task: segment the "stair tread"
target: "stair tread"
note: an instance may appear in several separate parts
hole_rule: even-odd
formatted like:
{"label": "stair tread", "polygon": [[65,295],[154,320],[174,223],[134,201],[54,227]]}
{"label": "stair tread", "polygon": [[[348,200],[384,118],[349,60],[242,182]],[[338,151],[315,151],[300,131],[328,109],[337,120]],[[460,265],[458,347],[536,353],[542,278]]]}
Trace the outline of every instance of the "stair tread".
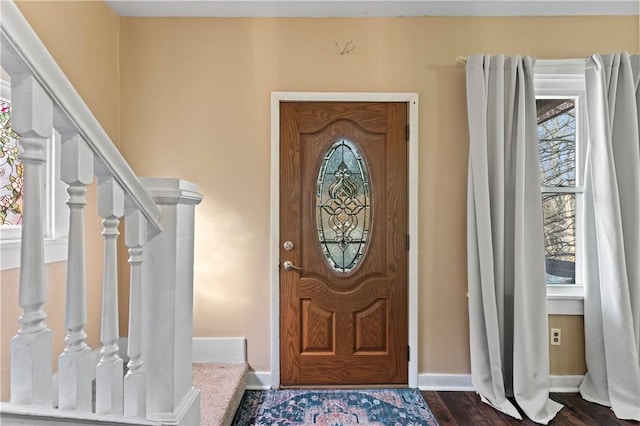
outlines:
{"label": "stair tread", "polygon": [[208,363],[206,364],[193,364],[193,386],[200,390],[201,400],[201,425],[212,426],[221,426],[230,424],[238,407],[245,389],[248,375],[248,363]]}

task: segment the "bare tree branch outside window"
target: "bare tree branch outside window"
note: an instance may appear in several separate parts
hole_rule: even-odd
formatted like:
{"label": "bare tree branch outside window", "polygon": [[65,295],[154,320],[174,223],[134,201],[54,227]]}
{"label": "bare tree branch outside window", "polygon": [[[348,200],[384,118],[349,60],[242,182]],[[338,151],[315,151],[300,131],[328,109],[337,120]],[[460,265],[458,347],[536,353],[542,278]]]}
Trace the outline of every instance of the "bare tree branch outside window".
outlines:
{"label": "bare tree branch outside window", "polygon": [[575,193],[553,192],[553,187],[564,188],[576,187],[576,134],[575,103],[569,99],[537,99],[538,119],[538,131],[541,173],[541,183],[545,190],[542,195],[544,222],[545,255],[547,278],[548,283],[575,283],[575,220],[576,204]]}

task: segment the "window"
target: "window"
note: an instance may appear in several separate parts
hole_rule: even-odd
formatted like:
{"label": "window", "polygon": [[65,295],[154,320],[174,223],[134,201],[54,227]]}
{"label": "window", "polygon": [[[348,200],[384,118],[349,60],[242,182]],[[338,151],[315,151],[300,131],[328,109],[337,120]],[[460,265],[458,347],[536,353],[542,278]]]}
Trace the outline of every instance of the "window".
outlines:
{"label": "window", "polygon": [[[11,86],[8,81],[0,80],[0,224],[0,270],[18,268],[20,264],[22,205],[22,164],[18,158],[19,148],[17,142],[20,136],[11,130],[11,99],[10,94]],[[45,186],[43,203],[45,210],[44,232],[45,238],[45,263],[65,261],[67,257],[68,209],[65,204],[66,198],[66,186],[59,180],[60,135],[52,128],[52,138],[47,143],[47,157],[45,165]]]}
{"label": "window", "polygon": [[582,314],[584,293],[583,280],[583,248],[585,236],[583,231],[584,189],[584,171],[587,136],[585,116],[584,60],[558,61],[537,61],[535,75],[537,118],[540,155],[541,186],[545,250],[545,276],[550,314]]}
{"label": "window", "polygon": [[316,204],[316,219],[317,233],[324,257],[328,263],[335,271],[345,274],[355,269],[364,254],[370,232],[371,220],[370,215],[371,193],[368,169],[360,151],[354,142],[345,138],[340,138],[329,148],[320,167],[317,183]]}
{"label": "window", "polygon": [[22,221],[23,168],[23,165],[19,157],[18,136],[11,127],[11,107],[8,100],[0,98],[0,224],[5,230],[18,228]]}
{"label": "window", "polygon": [[538,98],[536,102],[541,174],[543,217],[545,248],[545,279],[547,284],[575,284],[576,242],[576,202],[581,190],[576,184],[576,175],[578,171],[576,165],[576,99],[566,98]]}

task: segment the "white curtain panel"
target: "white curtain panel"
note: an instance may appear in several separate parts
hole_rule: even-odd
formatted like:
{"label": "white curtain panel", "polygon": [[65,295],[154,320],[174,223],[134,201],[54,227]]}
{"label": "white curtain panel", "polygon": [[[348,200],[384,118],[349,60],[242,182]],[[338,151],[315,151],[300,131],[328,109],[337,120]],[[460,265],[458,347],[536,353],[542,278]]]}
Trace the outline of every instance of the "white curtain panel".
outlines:
{"label": "white curtain panel", "polygon": [[584,399],[611,407],[618,418],[640,420],[640,178],[639,101],[640,57],[623,54],[595,55],[587,59],[585,72],[589,135],[590,139],[585,192],[587,233],[596,237],[588,241],[585,303],[584,309],[586,360],[588,371],[579,389]]}
{"label": "white curtain panel", "polygon": [[470,144],[468,183],[468,275],[471,366],[473,386],[484,401],[499,410],[516,418],[522,418],[507,397],[513,395],[517,403],[529,418],[539,423],[547,424],[563,406],[549,399],[548,322],[546,300],[543,227],[536,106],[533,81],[534,59],[527,57],[515,57],[475,55],[467,58],[467,97]]}

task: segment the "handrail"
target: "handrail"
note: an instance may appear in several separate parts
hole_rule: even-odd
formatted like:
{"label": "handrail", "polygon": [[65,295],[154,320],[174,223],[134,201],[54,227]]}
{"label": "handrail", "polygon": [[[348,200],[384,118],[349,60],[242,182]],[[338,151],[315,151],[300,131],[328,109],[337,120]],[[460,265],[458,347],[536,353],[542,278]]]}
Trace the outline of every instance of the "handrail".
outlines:
{"label": "handrail", "polygon": [[135,206],[142,212],[149,224],[150,238],[162,231],[160,220],[160,210],[92,113],[36,34],[13,0],[1,0],[0,4],[1,14],[0,25],[3,62],[8,73],[31,73],[47,92],[56,106],[54,117],[54,127],[60,131],[76,131],[81,135],[110,174],[116,179]]}

